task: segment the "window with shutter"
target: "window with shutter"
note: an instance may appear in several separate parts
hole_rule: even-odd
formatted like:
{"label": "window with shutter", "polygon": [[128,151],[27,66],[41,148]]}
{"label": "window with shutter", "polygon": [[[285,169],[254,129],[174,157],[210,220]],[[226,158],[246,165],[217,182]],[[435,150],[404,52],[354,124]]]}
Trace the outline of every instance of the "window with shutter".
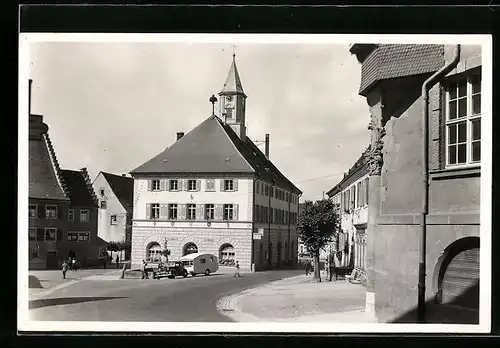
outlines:
{"label": "window with shutter", "polygon": [[225,191],[224,180],[220,180],[220,191]]}
{"label": "window with shutter", "polygon": [[196,191],[200,191],[201,189],[201,180],[196,180]]}
{"label": "window with shutter", "polygon": [[233,220],[238,221],[239,219],[239,205],[237,204],[233,204]]}
{"label": "window with shutter", "polygon": [[148,180],[148,191],[152,191],[152,180]]}
{"label": "window with shutter", "polygon": [[146,219],[151,219],[151,204],[146,204]]}
{"label": "window with shutter", "polygon": [[238,180],[234,179],[233,182],[233,189],[234,191],[238,191]]}

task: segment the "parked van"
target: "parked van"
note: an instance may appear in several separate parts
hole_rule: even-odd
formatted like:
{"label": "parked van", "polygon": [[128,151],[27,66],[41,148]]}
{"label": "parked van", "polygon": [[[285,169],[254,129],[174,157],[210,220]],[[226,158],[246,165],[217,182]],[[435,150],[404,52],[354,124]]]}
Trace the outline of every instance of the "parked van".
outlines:
{"label": "parked van", "polygon": [[188,273],[194,276],[197,274],[201,274],[210,275],[218,270],[218,259],[215,255],[203,253],[194,253],[183,256],[180,259]]}

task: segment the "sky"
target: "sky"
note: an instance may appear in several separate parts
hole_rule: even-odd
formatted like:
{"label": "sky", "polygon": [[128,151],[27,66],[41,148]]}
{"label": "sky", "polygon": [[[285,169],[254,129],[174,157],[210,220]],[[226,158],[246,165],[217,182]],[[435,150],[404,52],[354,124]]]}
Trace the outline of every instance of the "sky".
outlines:
{"label": "sky", "polygon": [[360,79],[360,66],[355,57],[349,53],[348,45],[335,44],[205,43],[130,43],[45,42],[30,44],[30,77],[33,81],[32,90],[31,113],[44,115],[61,169],[78,169],[86,167],[92,180],[101,171],[119,174],[128,173],[165,149],[175,141],[177,132],[188,132],[212,114],[212,107],[208,98],[221,90],[228,74],[234,50],[243,88],[247,96],[246,115],[247,135],[254,141],[264,140],[266,132],[270,134],[270,158],[280,171],[303,191],[301,201],[321,199],[323,194],[339,182],[369,143],[369,113],[365,98],[358,95]]}

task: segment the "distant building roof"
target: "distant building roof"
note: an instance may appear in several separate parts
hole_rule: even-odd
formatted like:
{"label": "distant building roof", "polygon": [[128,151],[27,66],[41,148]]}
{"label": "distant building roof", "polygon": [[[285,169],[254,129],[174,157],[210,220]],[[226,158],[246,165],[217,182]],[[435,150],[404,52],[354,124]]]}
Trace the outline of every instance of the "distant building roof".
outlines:
{"label": "distant building roof", "polygon": [[380,80],[389,79],[435,72],[441,68],[444,64],[444,46],[435,44],[382,44],[378,45],[372,45],[367,48],[366,52],[361,52],[361,45],[353,45],[350,50],[351,52],[359,55],[357,59],[362,61],[361,82],[359,90],[359,95],[366,95],[369,89]]}
{"label": "distant building roof", "polygon": [[29,160],[29,197],[39,199],[64,200],[69,200],[64,191],[62,184],[59,179],[57,159],[55,157],[55,152],[50,141],[48,134],[48,128],[46,124],[42,122],[42,116],[33,114],[30,118]]}
{"label": "distant building roof", "polygon": [[113,191],[115,195],[124,208],[130,213],[133,211],[133,188],[134,186],[133,179],[129,177],[103,172],[101,172]]}
{"label": "distant building roof", "polygon": [[93,192],[90,191],[91,188],[88,186],[84,176],[81,171],[67,170],[62,170],[61,173],[65,184],[66,190],[72,206],[92,207],[96,207],[98,206],[93,197]]}
{"label": "distant building roof", "polygon": [[364,176],[368,173],[368,154],[370,150],[370,145],[361,155],[354,164],[349,170],[346,174],[343,179],[327,192],[327,195],[331,197],[337,193],[342,191],[343,189],[347,187],[360,178]]}
{"label": "distant building roof", "polygon": [[234,132],[230,126],[225,124],[217,117],[212,115],[165,150],[131,172],[133,176],[144,174],[148,175],[170,173],[174,174],[191,173],[205,173],[256,174],[264,180],[270,181],[283,188],[288,188],[294,192],[300,194],[300,190],[284,176],[248,137],[242,139]]}

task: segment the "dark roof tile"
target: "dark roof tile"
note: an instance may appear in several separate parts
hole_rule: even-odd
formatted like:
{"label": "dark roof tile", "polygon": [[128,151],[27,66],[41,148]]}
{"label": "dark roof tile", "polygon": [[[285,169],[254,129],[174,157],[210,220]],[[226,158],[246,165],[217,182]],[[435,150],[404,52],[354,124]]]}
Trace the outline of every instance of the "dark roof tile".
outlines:
{"label": "dark roof tile", "polygon": [[134,183],[132,178],[113,174],[104,172],[101,172],[113,191],[115,195],[118,199],[127,212],[132,213],[133,209],[133,195]]}
{"label": "dark roof tile", "polygon": [[70,201],[71,206],[88,207],[97,207],[97,204],[94,200],[93,195],[88,186],[83,175],[81,171],[67,170],[62,170],[61,172],[65,185]]}

